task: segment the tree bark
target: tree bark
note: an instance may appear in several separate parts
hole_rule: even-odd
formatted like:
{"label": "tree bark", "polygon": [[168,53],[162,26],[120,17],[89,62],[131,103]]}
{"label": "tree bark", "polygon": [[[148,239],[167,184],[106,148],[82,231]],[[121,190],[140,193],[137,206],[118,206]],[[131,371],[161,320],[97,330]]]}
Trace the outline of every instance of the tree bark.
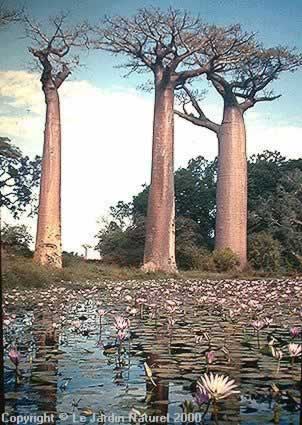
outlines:
{"label": "tree bark", "polygon": [[44,142],[40,190],[36,244],[34,257],[34,261],[41,265],[46,265],[62,269],[61,225],[61,134],[60,111],[60,105],[58,91],[53,81],[49,81],[43,84],[43,90],[45,95],[46,109],[46,119],[44,135]]}
{"label": "tree bark", "polygon": [[175,260],[175,208],[174,185],[174,88],[173,84],[167,84],[162,81],[155,81],[155,99],[153,129],[153,137],[152,160],[151,182],[149,194],[146,231],[146,238],[144,256],[144,263],[142,269],[147,272],[162,271],[162,272],[171,273],[177,272],[177,268]]}
{"label": "tree bark", "polygon": [[225,99],[223,120],[218,135],[219,146],[218,163],[217,193],[216,197],[217,205],[215,248],[218,249],[230,248],[239,257],[241,270],[245,267],[247,262],[247,169],[246,146],[246,134],[243,113],[239,105],[230,103]]}

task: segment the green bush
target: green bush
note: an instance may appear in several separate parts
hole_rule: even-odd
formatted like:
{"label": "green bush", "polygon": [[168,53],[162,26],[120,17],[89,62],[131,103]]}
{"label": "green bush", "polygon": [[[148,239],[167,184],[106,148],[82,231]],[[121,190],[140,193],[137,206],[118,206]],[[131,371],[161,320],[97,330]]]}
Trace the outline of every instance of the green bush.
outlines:
{"label": "green bush", "polygon": [[180,270],[207,270],[207,268],[204,268],[205,260],[208,255],[207,251],[205,249],[190,245],[178,247],[176,244],[176,261],[178,266]]}
{"label": "green bush", "polygon": [[215,271],[220,272],[227,272],[235,270],[240,264],[239,258],[238,257],[231,249],[227,248],[223,249],[220,249],[214,250],[212,254],[213,262],[215,266]]}
{"label": "green bush", "polygon": [[186,270],[200,270],[202,266],[203,258],[205,254],[204,250],[201,246],[202,240],[201,242],[200,231],[198,224],[193,220],[189,218],[185,217],[178,217],[175,222],[176,228],[176,261],[179,269]]}
{"label": "green bush", "polygon": [[30,234],[26,225],[14,225],[4,224],[3,228],[1,233],[2,245],[5,251],[10,254],[31,257],[32,253],[30,249],[30,245],[32,244],[33,240],[32,236]]}
{"label": "green bush", "polygon": [[211,253],[205,249],[192,246],[188,245],[187,247],[183,246],[180,248],[176,248],[176,256],[178,267],[183,270],[198,270],[204,272],[219,272],[217,273],[234,271],[240,265],[239,259],[230,249],[216,250]]}
{"label": "green bush", "polygon": [[257,270],[268,271],[277,271],[280,269],[281,261],[281,246],[279,241],[273,239],[271,235],[265,232],[261,232],[251,236],[249,239],[249,261],[252,267]]}

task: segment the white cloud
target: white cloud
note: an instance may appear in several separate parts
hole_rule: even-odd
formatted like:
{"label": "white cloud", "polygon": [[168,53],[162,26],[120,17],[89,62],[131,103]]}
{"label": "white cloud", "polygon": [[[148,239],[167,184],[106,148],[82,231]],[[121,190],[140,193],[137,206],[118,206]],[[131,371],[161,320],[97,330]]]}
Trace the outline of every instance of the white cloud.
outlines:
{"label": "white cloud", "polygon": [[[101,89],[86,81],[66,81],[60,90],[62,114],[63,162],[62,210],[63,218],[63,240],[64,250],[80,250],[81,244],[91,242],[96,231],[96,219],[106,212],[109,206],[121,199],[128,200],[137,192],[142,184],[149,181],[150,173],[153,106],[151,97],[146,97],[134,90],[119,88],[108,90]],[[45,106],[38,75],[25,72],[10,71],[0,73],[0,93],[10,114],[2,115],[0,123],[0,134],[8,136],[26,152],[34,154],[42,152]],[[301,140],[302,127],[273,127],[255,120],[255,115],[251,115],[247,120],[249,154],[265,149],[278,150],[292,157],[300,156],[296,141]],[[208,131],[177,118],[175,125],[175,166],[185,165],[190,158],[200,154],[212,159],[217,153],[216,136]],[[221,114],[216,104],[207,107],[211,117]]]}

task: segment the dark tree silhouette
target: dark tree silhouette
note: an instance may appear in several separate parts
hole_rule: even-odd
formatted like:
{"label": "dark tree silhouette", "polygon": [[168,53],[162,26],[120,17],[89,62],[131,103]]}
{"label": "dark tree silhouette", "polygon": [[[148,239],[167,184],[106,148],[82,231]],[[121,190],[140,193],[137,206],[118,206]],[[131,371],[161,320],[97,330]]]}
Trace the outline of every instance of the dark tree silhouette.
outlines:
{"label": "dark tree silhouette", "polygon": [[79,56],[71,56],[69,51],[87,44],[88,25],[84,24],[68,27],[65,14],[50,20],[51,28],[48,34],[41,30],[42,26],[25,17],[26,32],[32,43],[29,50],[41,68],[41,81],[46,103],[46,116],[40,192],[37,233],[34,260],[39,264],[52,266],[58,268],[62,268],[61,227],[61,127],[59,93],[59,89],[71,73],[72,69],[79,64]]}
{"label": "dark tree silhouette", "polygon": [[10,143],[11,142],[9,138],[0,136],[0,155],[1,157],[10,158],[19,158],[21,155],[21,153],[19,149],[15,146]]}
{"label": "dark tree silhouette", "polygon": [[35,212],[35,202],[34,190],[39,184],[41,165],[41,159],[38,157],[32,160],[27,156],[22,155],[21,151],[11,145],[3,147],[2,142],[0,137],[0,207],[8,209],[13,216],[17,218],[30,207],[31,207],[29,212]]}
{"label": "dark tree silhouette", "polygon": [[[241,40],[238,36],[238,26],[219,28],[205,24],[198,18],[193,18],[186,13],[169,8],[166,12],[156,9],[142,9],[133,17],[122,17],[106,18],[100,27],[95,28],[96,39],[92,42],[92,46],[112,53],[116,55],[124,55],[129,60],[123,65],[130,73],[135,72],[152,71],[154,79],[155,96],[154,111],[151,185],[149,193],[146,238],[143,268],[146,272],[160,270],[166,272],[173,272],[177,270],[175,259],[175,211],[173,170],[174,142],[174,91],[186,82],[211,70],[216,71],[229,66],[238,60],[238,47],[248,35],[240,33]],[[215,57],[215,61],[206,54],[211,43],[219,43],[222,38],[224,43]]]}
{"label": "dark tree silhouette", "polygon": [[[242,59],[235,67],[219,72],[211,71],[207,73],[207,79],[211,81],[213,86],[223,99],[224,104],[223,119],[220,124],[211,121],[205,114],[195,92],[184,86],[184,94],[182,98],[183,111],[176,111],[177,115],[195,124],[215,132],[218,138],[219,150],[218,163],[217,199],[216,232],[216,248],[229,248],[239,256],[242,268],[246,265],[247,259],[247,170],[246,147],[246,135],[244,119],[244,113],[258,102],[272,101],[280,97],[268,89],[269,84],[283,72],[296,70],[302,63],[302,57],[294,51],[280,47],[268,49],[264,49],[254,44],[254,53],[246,55],[243,51]],[[187,106],[189,102],[193,108],[193,113],[188,111]]]}

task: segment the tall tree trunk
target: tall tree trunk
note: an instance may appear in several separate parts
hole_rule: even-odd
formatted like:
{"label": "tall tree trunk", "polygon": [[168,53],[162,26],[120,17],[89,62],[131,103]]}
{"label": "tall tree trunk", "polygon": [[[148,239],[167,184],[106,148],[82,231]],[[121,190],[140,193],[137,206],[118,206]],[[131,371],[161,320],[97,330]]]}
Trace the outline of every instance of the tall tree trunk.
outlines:
{"label": "tall tree trunk", "polygon": [[40,191],[36,244],[34,258],[35,262],[42,265],[47,265],[58,268],[62,268],[61,226],[61,136],[60,107],[58,91],[53,82],[43,84],[43,90],[45,94],[46,108],[46,119],[44,135],[44,142]]}
{"label": "tall tree trunk", "polygon": [[218,249],[229,248],[239,256],[241,269],[245,267],[247,260],[247,169],[246,146],[246,135],[243,114],[239,106],[225,99],[223,121],[218,134],[219,145],[218,164],[217,197],[217,207],[215,247]]}
{"label": "tall tree trunk", "polygon": [[176,272],[177,268],[175,260],[175,208],[174,185],[174,89],[173,85],[156,82],[155,87],[155,98],[153,132],[152,165],[150,192],[149,193],[144,260],[143,270],[147,272],[160,271],[171,273]]}

